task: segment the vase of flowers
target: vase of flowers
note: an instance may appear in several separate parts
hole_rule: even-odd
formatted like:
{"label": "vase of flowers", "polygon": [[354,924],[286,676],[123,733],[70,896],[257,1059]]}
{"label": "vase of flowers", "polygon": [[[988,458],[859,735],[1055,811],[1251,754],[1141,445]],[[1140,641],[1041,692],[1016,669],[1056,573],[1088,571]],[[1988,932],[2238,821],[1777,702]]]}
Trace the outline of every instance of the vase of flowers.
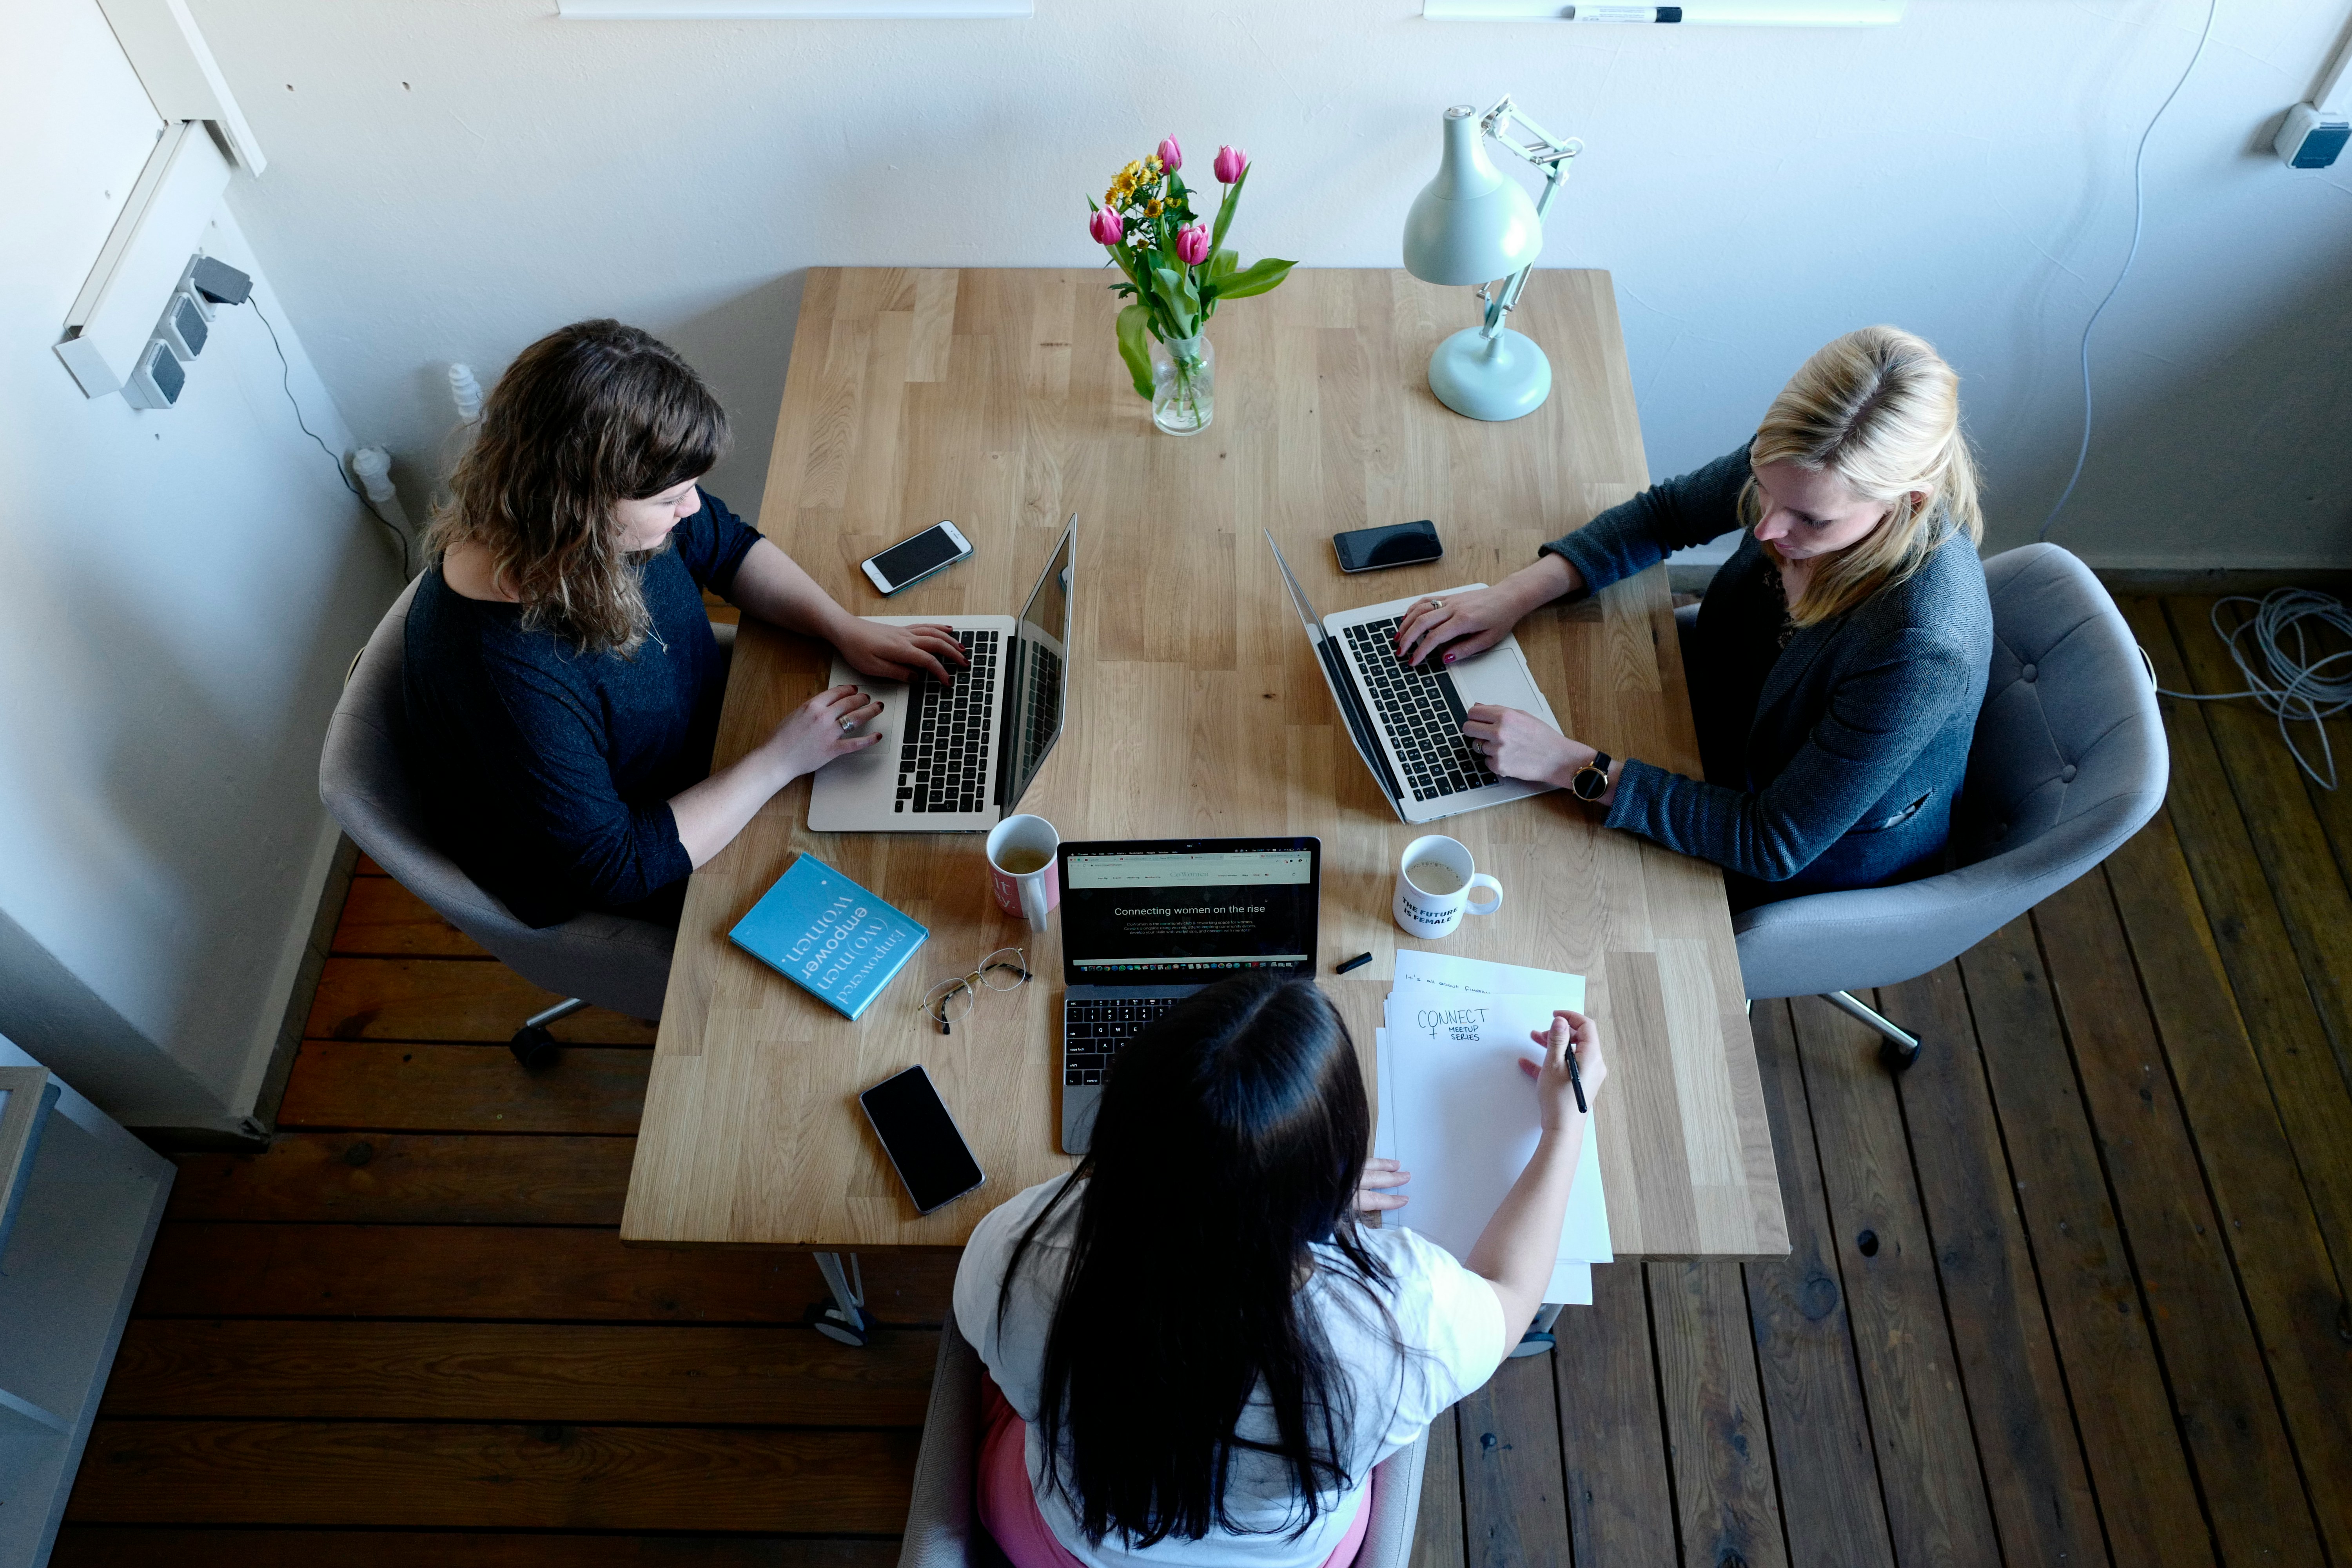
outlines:
{"label": "vase of flowers", "polygon": [[1115,176],[1099,205],[1089,198],[1089,236],[1107,249],[1125,278],[1112,290],[1130,302],[1120,310],[1117,325],[1118,342],[1138,394],[1151,401],[1155,426],[1171,434],[1191,435],[1207,426],[1213,416],[1215,359],[1203,330],[1222,301],[1267,292],[1281,283],[1296,262],[1268,258],[1244,268],[1224,241],[1251,165],[1244,153],[1229,145],[1221,147],[1213,168],[1224,190],[1212,223],[1199,220],[1192,208],[1192,192],[1180,175],[1184,157],[1172,134],[1148,157],[1129,163]]}

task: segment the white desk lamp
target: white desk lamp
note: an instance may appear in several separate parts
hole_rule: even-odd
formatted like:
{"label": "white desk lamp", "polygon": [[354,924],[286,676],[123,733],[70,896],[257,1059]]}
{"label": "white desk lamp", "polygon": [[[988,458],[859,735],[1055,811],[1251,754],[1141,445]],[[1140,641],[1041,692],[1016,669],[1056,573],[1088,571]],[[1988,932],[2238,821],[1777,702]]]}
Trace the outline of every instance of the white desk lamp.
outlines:
{"label": "white desk lamp", "polygon": [[[1538,409],[1549,395],[1552,377],[1546,355],[1529,338],[1505,327],[1542,247],[1542,219],[1581,143],[1557,140],[1517,110],[1507,95],[1482,117],[1468,106],[1449,107],[1444,118],[1444,143],[1440,171],[1412,203],[1403,232],[1403,263],[1413,276],[1436,284],[1477,286],[1486,307],[1483,326],[1462,331],[1444,340],[1432,355],[1427,379],[1435,396],[1458,414],[1491,422],[1516,419]],[[1496,170],[1483,146],[1489,135],[1517,156],[1545,170],[1546,183],[1539,201],[1531,202],[1520,185]],[[1504,133],[1515,122],[1538,139],[1524,146]]]}

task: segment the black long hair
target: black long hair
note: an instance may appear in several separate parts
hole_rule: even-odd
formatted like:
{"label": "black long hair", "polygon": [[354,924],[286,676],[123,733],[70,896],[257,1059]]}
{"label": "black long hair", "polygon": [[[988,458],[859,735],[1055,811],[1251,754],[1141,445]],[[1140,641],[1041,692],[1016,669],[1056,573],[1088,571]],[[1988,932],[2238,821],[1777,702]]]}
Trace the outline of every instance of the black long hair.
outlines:
{"label": "black long hair", "polygon": [[[1395,1340],[1383,1289],[1394,1277],[1358,1236],[1353,1200],[1370,1141],[1370,1114],[1353,1043],[1337,1012],[1309,980],[1246,974],[1213,985],[1187,999],[1119,1053],[1104,1086],[1089,1155],[1017,1243],[999,1294],[1000,1321],[1024,1255],[1081,1180],[1073,1244],[1045,1353],[1039,1414],[1049,1482],[1070,1498],[1091,1543],[1118,1531],[1131,1548],[1236,1527],[1223,1502],[1230,1465],[1244,1450],[1267,1455],[1288,1469],[1298,1501],[1297,1532],[1307,1531],[1321,1510],[1319,1494],[1353,1486],[1345,1463],[1354,1416],[1348,1382],[1300,1289],[1318,1266],[1316,1243],[1336,1247],[1339,1274]],[[1271,1444],[1238,1436],[1235,1426],[1261,1389],[1278,1436]]]}

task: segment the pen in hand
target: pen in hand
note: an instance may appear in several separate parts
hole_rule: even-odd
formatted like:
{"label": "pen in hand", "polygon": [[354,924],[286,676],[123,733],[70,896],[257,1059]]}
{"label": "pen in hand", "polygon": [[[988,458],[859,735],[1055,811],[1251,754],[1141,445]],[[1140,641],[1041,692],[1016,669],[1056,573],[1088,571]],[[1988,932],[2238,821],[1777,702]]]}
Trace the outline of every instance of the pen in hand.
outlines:
{"label": "pen in hand", "polygon": [[1572,1046],[1566,1054],[1572,1089],[1580,1114],[1590,1114],[1574,1049]]}

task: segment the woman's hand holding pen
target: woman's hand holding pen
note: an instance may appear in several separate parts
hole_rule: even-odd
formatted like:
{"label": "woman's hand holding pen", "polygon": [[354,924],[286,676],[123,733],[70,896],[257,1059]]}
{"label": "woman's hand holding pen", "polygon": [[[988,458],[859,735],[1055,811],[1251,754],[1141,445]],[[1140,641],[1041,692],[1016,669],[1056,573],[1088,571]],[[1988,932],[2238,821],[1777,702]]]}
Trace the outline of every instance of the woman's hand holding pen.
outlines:
{"label": "woman's hand holding pen", "polygon": [[1600,1048],[1597,1029],[1591,1018],[1575,1011],[1556,1010],[1549,1032],[1531,1032],[1530,1040],[1546,1049],[1542,1065],[1521,1058],[1520,1068],[1536,1082],[1541,1128],[1546,1133],[1564,1131],[1572,1118],[1585,1115],[1607,1077],[1608,1068]]}
{"label": "woman's hand holding pen", "polygon": [[1402,1208],[1410,1201],[1406,1196],[1390,1190],[1406,1184],[1410,1179],[1410,1173],[1402,1169],[1399,1162],[1391,1158],[1377,1157],[1367,1161],[1360,1174],[1355,1206],[1359,1213],[1374,1213]]}

